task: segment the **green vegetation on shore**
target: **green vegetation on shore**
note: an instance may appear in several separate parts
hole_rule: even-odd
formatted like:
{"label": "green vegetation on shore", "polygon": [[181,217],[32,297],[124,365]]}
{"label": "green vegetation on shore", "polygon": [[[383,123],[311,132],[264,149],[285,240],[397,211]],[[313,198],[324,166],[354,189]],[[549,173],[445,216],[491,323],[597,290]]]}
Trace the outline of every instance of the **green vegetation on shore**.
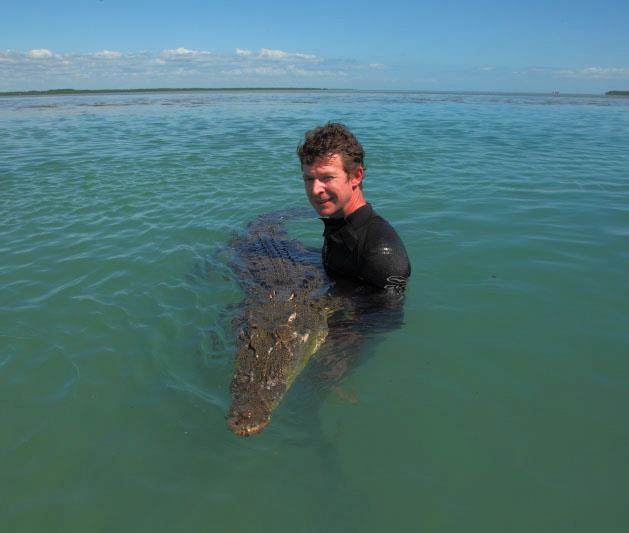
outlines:
{"label": "green vegetation on shore", "polygon": [[[263,87],[236,87],[214,88],[195,88],[144,88],[122,89],[75,89],[67,88],[61,89],[14,91],[0,92],[0,97],[21,96],[45,96],[68,95],[91,95],[157,93],[214,92],[249,92],[256,91],[261,92],[326,91],[326,88],[306,87],[275,87],[271,88]],[[417,92],[429,94],[456,94],[515,95],[529,95],[542,94],[546,95],[548,93],[509,93],[493,92],[457,91],[417,91]],[[605,93],[606,96],[629,96],[629,91],[624,91],[612,90]]]}
{"label": "green vegetation on shore", "polygon": [[87,89],[54,89],[42,91],[22,91],[0,92],[0,96],[38,96],[61,95],[100,94],[119,94],[169,92],[196,92],[249,91],[321,91],[326,90],[321,88],[310,88],[306,87],[300,88],[271,88],[253,87],[251,88],[150,88],[128,89],[95,89],[91,90]]}

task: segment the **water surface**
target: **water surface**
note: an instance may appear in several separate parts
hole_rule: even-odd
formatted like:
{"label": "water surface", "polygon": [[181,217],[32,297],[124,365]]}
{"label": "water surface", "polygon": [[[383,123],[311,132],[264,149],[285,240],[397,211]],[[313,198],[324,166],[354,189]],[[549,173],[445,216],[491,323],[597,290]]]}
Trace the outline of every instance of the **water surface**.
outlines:
{"label": "water surface", "polygon": [[[476,95],[308,91],[284,93],[101,95],[0,99],[0,499],[0,518],[7,531],[171,531],[175,529],[231,531],[567,531],[621,531],[628,527],[629,304],[626,275],[629,270],[629,100],[594,96]],[[306,206],[295,150],[304,131],[329,120],[342,121],[357,133],[367,152],[366,196],[404,238],[414,268],[406,299],[405,325],[366,348],[361,363],[319,404],[310,396],[308,383],[297,383],[263,435],[245,440],[231,435],[225,424],[235,332],[230,322],[243,295],[229,268],[229,239],[256,215],[287,205]],[[321,244],[320,222],[306,218],[290,225],[291,233],[311,245]]]}

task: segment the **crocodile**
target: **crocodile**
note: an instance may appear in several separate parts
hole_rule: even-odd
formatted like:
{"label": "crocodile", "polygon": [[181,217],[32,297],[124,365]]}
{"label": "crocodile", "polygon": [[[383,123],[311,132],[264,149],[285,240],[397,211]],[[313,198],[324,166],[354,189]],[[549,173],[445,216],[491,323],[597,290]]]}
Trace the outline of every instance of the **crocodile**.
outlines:
{"label": "crocodile", "polygon": [[324,342],[328,332],[327,319],[338,304],[328,293],[330,283],[321,264],[320,254],[311,251],[298,241],[290,239],[284,227],[284,221],[296,213],[286,212],[262,215],[249,224],[246,231],[232,242],[236,258],[231,265],[245,293],[236,345],[233,376],[230,384],[231,404],[226,419],[231,430],[237,435],[246,436],[259,433],[270,423],[272,411],[276,408],[295,379]]}

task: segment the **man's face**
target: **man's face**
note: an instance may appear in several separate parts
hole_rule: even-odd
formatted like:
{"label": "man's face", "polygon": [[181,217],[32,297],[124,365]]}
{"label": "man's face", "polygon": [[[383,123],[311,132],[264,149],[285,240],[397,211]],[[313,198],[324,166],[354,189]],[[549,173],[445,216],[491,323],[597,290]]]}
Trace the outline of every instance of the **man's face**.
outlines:
{"label": "man's face", "polygon": [[362,179],[363,170],[360,166],[352,177],[344,171],[341,155],[337,154],[316,160],[311,166],[302,166],[302,171],[306,193],[311,204],[321,216],[343,217],[349,214],[348,210],[355,202],[357,194],[361,194],[358,187]]}

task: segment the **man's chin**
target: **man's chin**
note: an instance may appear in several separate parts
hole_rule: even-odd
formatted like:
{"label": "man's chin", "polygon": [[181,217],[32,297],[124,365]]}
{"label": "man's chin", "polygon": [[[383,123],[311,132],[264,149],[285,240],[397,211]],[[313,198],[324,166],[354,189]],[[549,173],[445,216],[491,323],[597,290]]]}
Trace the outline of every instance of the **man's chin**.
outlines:
{"label": "man's chin", "polygon": [[327,202],[323,204],[316,203],[312,205],[320,216],[331,217],[335,217],[340,210],[337,207],[337,206],[331,203]]}

